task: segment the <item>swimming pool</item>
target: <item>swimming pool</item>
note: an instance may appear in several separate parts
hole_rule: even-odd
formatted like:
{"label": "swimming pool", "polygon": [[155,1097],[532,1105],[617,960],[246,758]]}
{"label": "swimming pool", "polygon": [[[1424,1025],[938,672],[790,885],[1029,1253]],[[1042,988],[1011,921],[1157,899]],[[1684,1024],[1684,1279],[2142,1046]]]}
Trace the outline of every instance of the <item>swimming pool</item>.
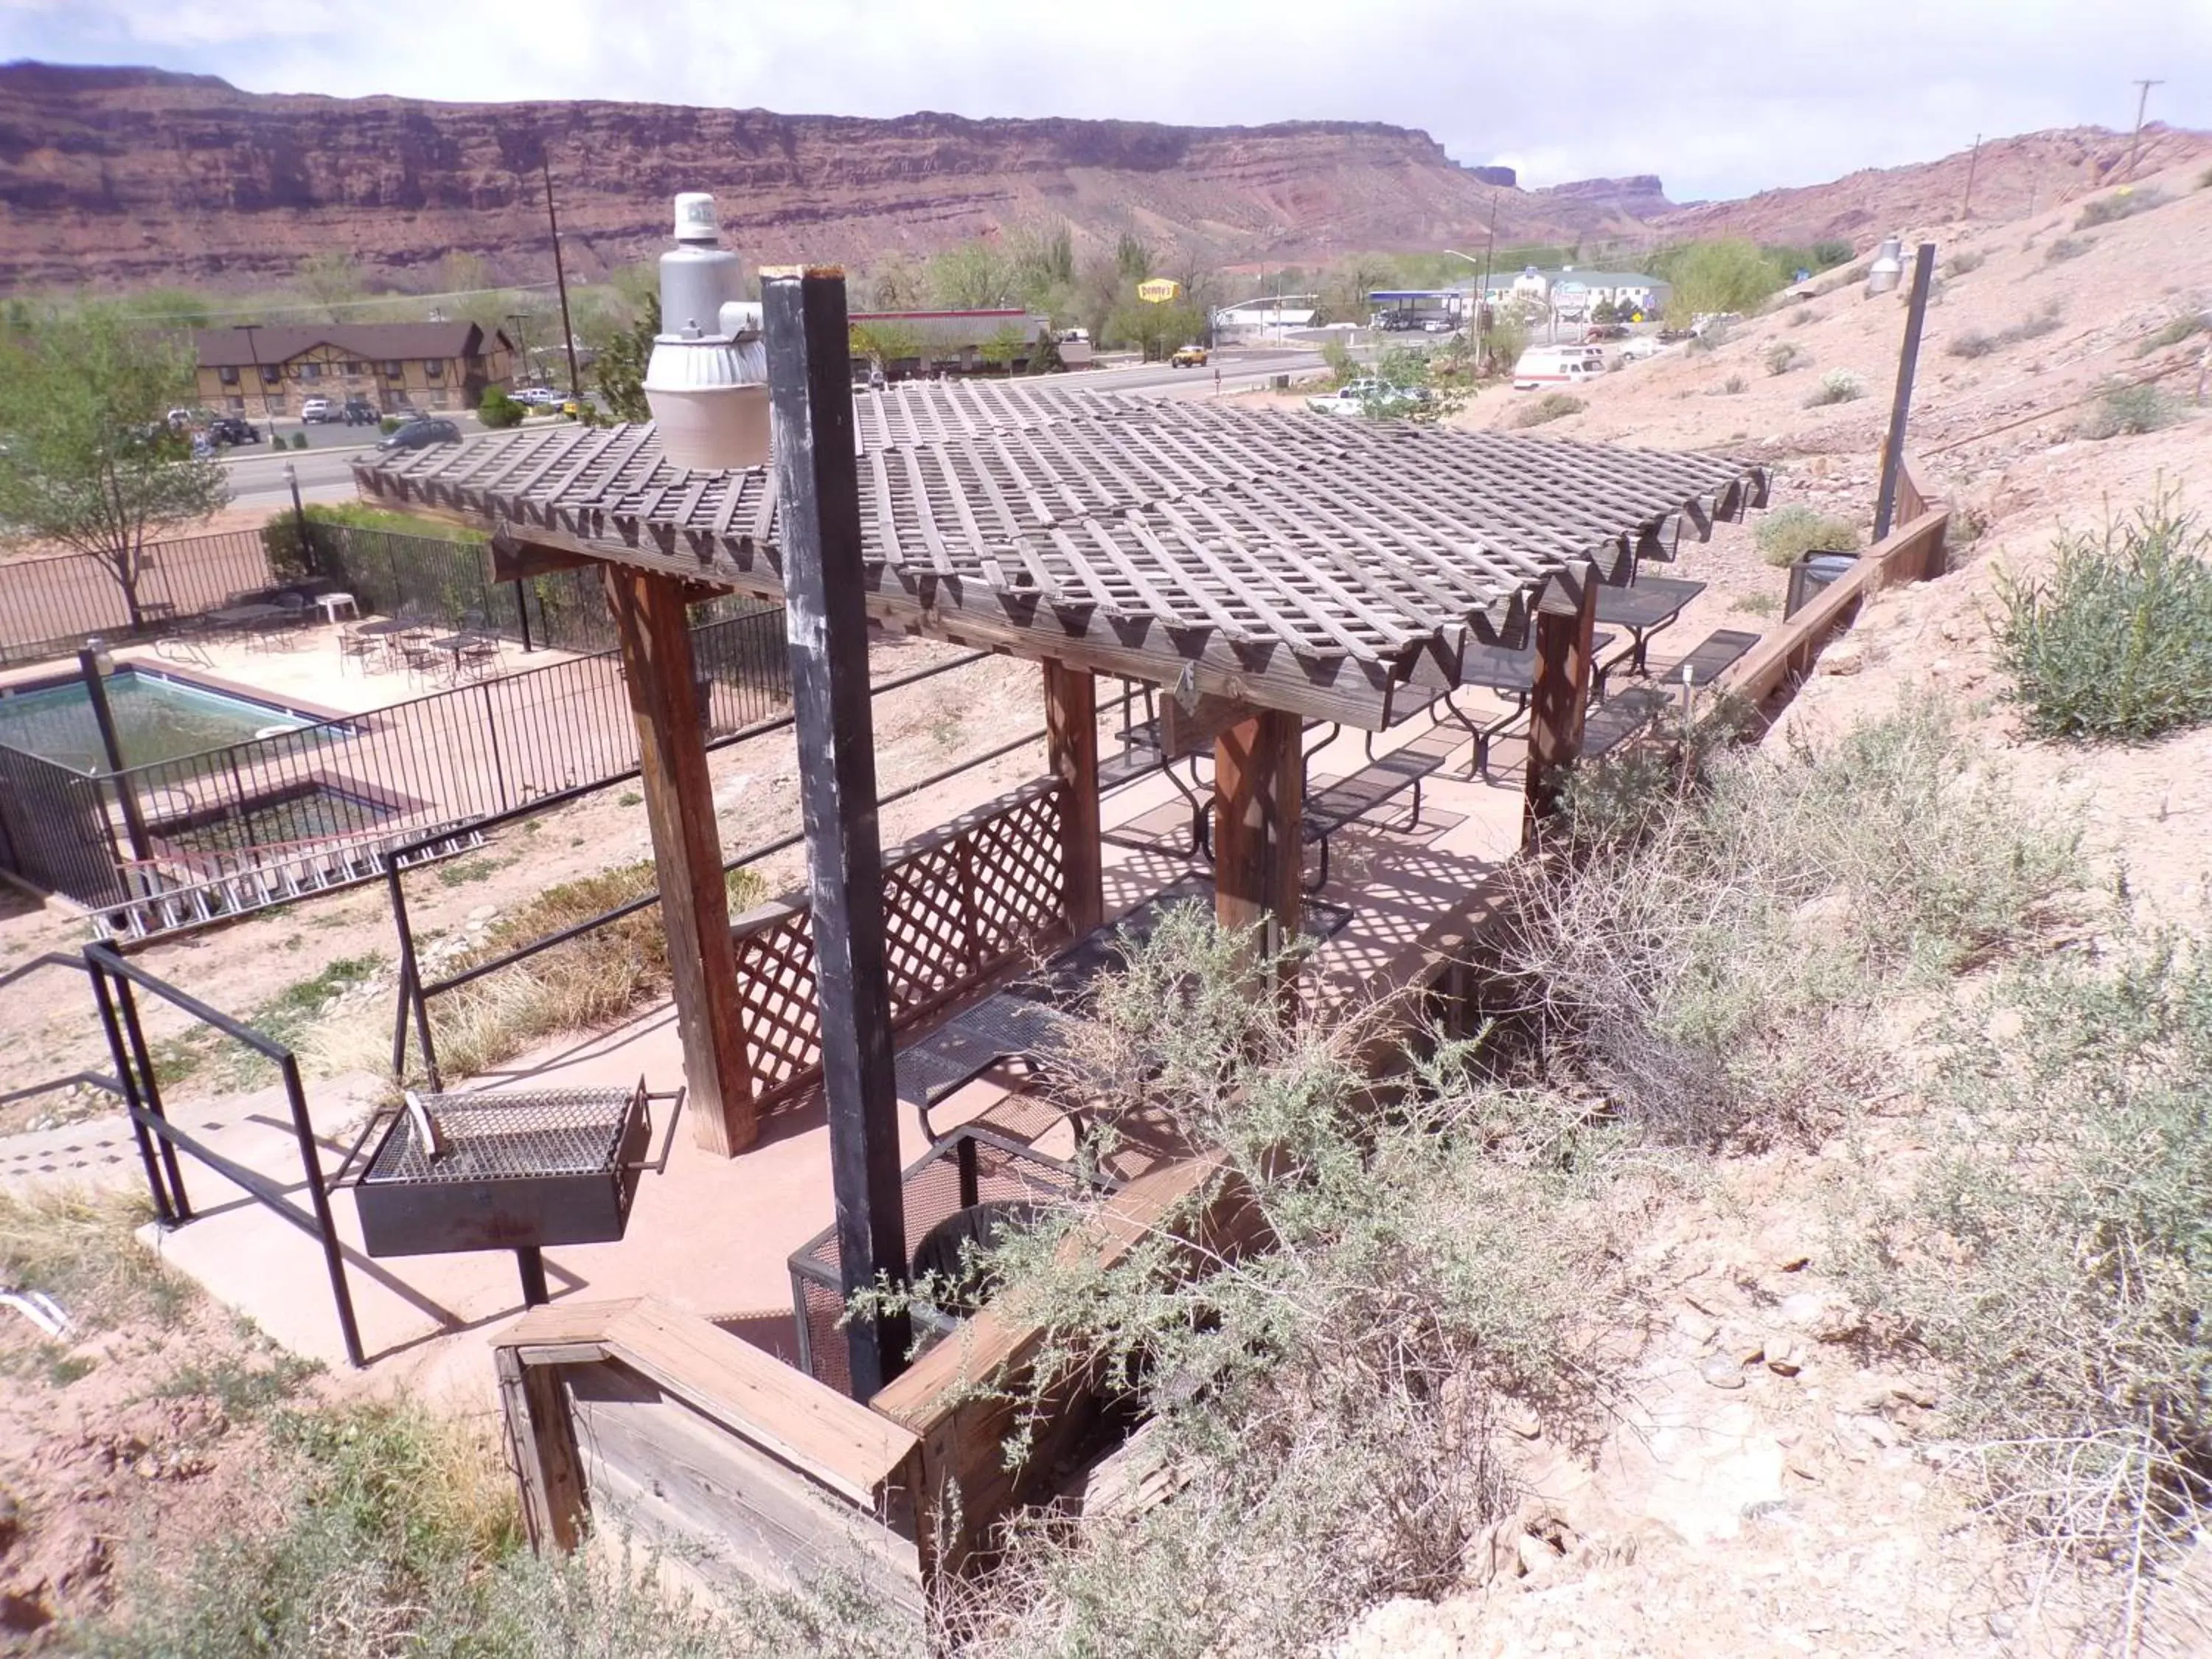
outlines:
{"label": "swimming pool", "polygon": [[[176,759],[246,741],[271,729],[292,732],[316,723],[312,714],[192,682],[175,675],[133,665],[118,668],[105,681],[124,762],[131,766]],[[0,743],[81,772],[104,771],[106,763],[87,690],[80,678],[0,690]]]}

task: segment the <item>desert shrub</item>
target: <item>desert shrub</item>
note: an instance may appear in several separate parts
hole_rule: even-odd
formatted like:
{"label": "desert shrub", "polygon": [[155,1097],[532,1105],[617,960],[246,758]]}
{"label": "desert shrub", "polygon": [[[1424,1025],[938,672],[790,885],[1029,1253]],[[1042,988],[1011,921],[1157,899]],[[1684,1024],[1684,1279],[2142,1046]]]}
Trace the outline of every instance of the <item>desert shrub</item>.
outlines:
{"label": "desert shrub", "polygon": [[1810,306],[1802,306],[1791,314],[1789,321],[1791,327],[1804,327],[1814,320],[1816,315]]}
{"label": "desert shrub", "polygon": [[1162,1125],[1176,1139],[1218,1146],[1273,1244],[1190,1275],[1183,1247],[1161,1231],[1109,1267],[1060,1246],[1083,1212],[1060,1214],[994,1247],[999,1307],[1047,1332],[1038,1378],[1024,1403],[1072,1372],[1127,1376],[1147,1424],[1135,1474],[1173,1482],[1173,1501],[1121,1519],[1033,1517],[1012,1526],[993,1577],[957,1611],[967,1653],[997,1659],[1138,1653],[1167,1659],[1319,1654],[1365,1607],[1395,1595],[1436,1595],[1459,1580],[1475,1541],[1515,1501],[1490,1447],[1501,1399],[1530,1401],[1555,1423],[1575,1420],[1595,1375],[1593,1334],[1620,1294],[1613,1139],[1560,1106],[1470,1082],[1466,1048],[1448,1045],[1379,1113],[1361,1052],[1373,1029],[1299,1023],[1249,990],[1243,942],[1191,905],[1172,913],[1101,993],[1076,1060],[1085,1098]]}
{"label": "desert shrub", "polygon": [[[671,984],[666,939],[655,902],[599,928],[460,987],[432,1003],[433,1030],[443,1073],[456,1076],[473,1074],[521,1052],[533,1042],[567,1032],[592,1030],[613,1024],[668,994]],[[459,971],[586,919],[658,892],[658,878],[652,861],[643,860],[546,888],[497,919],[479,944],[453,960],[450,971]],[[756,872],[739,868],[726,876],[732,915],[758,902],[764,888]]]}
{"label": "desert shrub", "polygon": [[1946,263],[1945,269],[1946,274],[1954,279],[1971,273],[1981,268],[1985,261],[1985,254],[1975,250],[1961,249],[1953,254]]}
{"label": "desert shrub", "polygon": [[1709,324],[1688,342],[1687,349],[1692,353],[1711,353],[1729,341],[1732,331],[1728,323],[1717,320]]}
{"label": "desert shrub", "polygon": [[386,415],[379,418],[379,432],[387,435],[399,428],[404,422],[400,416]]}
{"label": "desert shrub", "polygon": [[1949,355],[1973,360],[1986,356],[1997,349],[1998,342],[1978,331],[1969,330],[1951,338],[1945,348]]}
{"label": "desert shrub", "polygon": [[2029,937],[2045,903],[2075,878],[2075,832],[2054,809],[2030,803],[1930,700],[1859,726],[1829,747],[1727,750],[1712,757],[1697,783],[1638,823],[1638,835],[1593,837],[1564,872],[1533,864],[1519,871],[1498,956],[1518,1013],[1564,1085],[1602,1096],[1614,1112],[1666,1139],[1719,1145],[1825,1132],[1865,1093],[1887,1061],[1869,1010],[1899,990],[1942,985],[1962,966]]}
{"label": "desert shrub", "polygon": [[920,1659],[919,1644],[898,1640],[886,1615],[848,1594],[737,1595],[717,1613],[672,1596],[658,1584],[653,1565],[608,1550],[561,1562],[538,1562],[520,1538],[512,1482],[496,1451],[460,1425],[404,1405],[281,1411],[270,1419],[274,1452],[261,1484],[277,1498],[270,1519],[240,1524],[173,1574],[146,1572],[128,1582],[114,1618],[71,1632],[70,1650],[105,1659],[235,1659],[239,1655],[314,1656],[314,1659],[381,1659],[402,1654],[432,1659],[545,1659],[564,1654],[620,1655],[625,1659],[779,1659],[786,1654],[835,1652],[863,1659]]}
{"label": "desert shrub", "polygon": [[1739,374],[1732,374],[1717,387],[1712,389],[1717,395],[1730,396],[1740,395],[1747,390],[1748,382],[1744,376]]}
{"label": "desert shrub", "polygon": [[303,431],[293,434],[289,441],[289,447],[295,451],[304,451],[311,447],[307,434]]}
{"label": "desert shrub", "polygon": [[2063,313],[2058,301],[2048,301],[2036,312],[2006,328],[1998,337],[2000,344],[2014,343],[2045,336],[2056,331],[2060,325]]}
{"label": "desert shrub", "polygon": [[2014,681],[2013,697],[2024,707],[2030,728],[2041,735],[2079,741],[2136,741],[2212,720],[2212,535],[2172,492],[2164,492],[2127,520],[2108,519],[2101,532],[2062,535],[2050,574],[2037,580],[2000,575],[1999,663]]}
{"label": "desert shrub", "polygon": [[1769,375],[1780,375],[1798,366],[1802,359],[1802,349],[1792,342],[1783,340],[1772,343],[1763,352],[1761,361]]}
{"label": "desert shrub", "polygon": [[503,389],[495,386],[485,388],[477,410],[480,422],[489,429],[509,428],[520,425],[527,411],[525,406],[508,396]]}
{"label": "desert shrub", "polygon": [[1823,375],[1819,385],[1806,400],[1807,407],[1816,407],[1856,400],[1864,395],[1863,383],[1850,369],[1833,369]]}
{"label": "desert shrub", "polygon": [[2138,344],[2133,355],[2138,358],[2148,356],[2154,351],[2180,343],[2212,325],[2204,312],[2197,311],[2171,319]]}
{"label": "desert shrub", "polygon": [[2075,221],[2075,229],[2086,229],[2117,222],[2163,204],[2166,198],[2154,187],[2138,189],[2124,187],[2112,195],[2098,198],[2086,204]]}
{"label": "desert shrub", "polygon": [[2191,1532],[2212,1495],[2212,965],[2201,944],[2126,930],[2108,963],[2066,953],[2007,972],[1948,1032],[1935,1157],[1917,1188],[1847,1244],[1865,1302],[1901,1321],[1901,1335],[1947,1364],[1946,1431],[1972,1452],[1989,1502],[2009,1522],[2061,1549],[2117,1565],[2130,1583]]}
{"label": "desert shrub", "polygon": [[2180,418],[2181,412],[2172,398],[2154,385],[2128,385],[2110,389],[2084,419],[2080,428],[2084,438],[2103,440],[2121,435],[2140,435],[2170,426]]}
{"label": "desert shrub", "polygon": [[2062,237],[2055,240],[2045,247],[2046,262],[2057,263],[2068,261],[2085,254],[2094,245],[2092,239]]}
{"label": "desert shrub", "polygon": [[1802,504],[1792,504],[1773,509],[1760,520],[1754,532],[1754,541],[1763,560],[1772,566],[1787,567],[1807,551],[1839,551],[1858,548],[1862,533],[1852,521]]}
{"label": "desert shrub", "polygon": [[1513,423],[1516,428],[1528,428],[1583,412],[1587,406],[1583,400],[1565,392],[1551,392],[1519,411]]}

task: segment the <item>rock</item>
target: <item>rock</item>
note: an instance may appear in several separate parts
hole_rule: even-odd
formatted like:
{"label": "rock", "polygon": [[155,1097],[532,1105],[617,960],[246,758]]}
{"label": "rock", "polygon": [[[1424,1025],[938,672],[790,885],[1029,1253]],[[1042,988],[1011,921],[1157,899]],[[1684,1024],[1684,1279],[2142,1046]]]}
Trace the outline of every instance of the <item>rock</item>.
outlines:
{"label": "rock", "polygon": [[1533,1441],[1540,1438],[1543,1431],[1541,1420],[1532,1408],[1519,1401],[1506,1401],[1500,1412],[1500,1421],[1510,1432],[1522,1439]]}
{"label": "rock", "polygon": [[1718,1327],[1714,1322],[1694,1311],[1682,1310],[1676,1313],[1672,1322],[1674,1329],[1695,1345],[1702,1346],[1712,1341],[1718,1333]]}
{"label": "rock", "polygon": [[1765,1362],[1769,1371],[1782,1376],[1796,1376],[1802,1369],[1802,1359],[1796,1341],[1788,1336],[1770,1335],[1764,1343]]}
{"label": "rock", "polygon": [[1810,1264],[1810,1254],[1800,1249],[1792,1247],[1779,1253],[1775,1258],[1776,1271],[1789,1273],[1799,1272]]}
{"label": "rock", "polygon": [[1716,1356],[1699,1367],[1698,1374],[1704,1381],[1714,1388],[1730,1390],[1741,1389],[1746,1385],[1741,1366],[1734,1360],[1723,1356]]}
{"label": "rock", "polygon": [[1866,648],[1862,642],[1847,638],[1830,647],[1819,659],[1819,672],[1835,676],[1850,676],[1859,672],[1866,666],[1867,656]]}
{"label": "rock", "polygon": [[2009,1044],[2016,1042],[2024,1035],[2026,1024],[2024,1014],[2016,1007],[2005,1007],[1998,1010],[1991,1015],[1985,1028],[1988,1037],[1993,1043]]}
{"label": "rock", "polygon": [[1764,1359],[1765,1352],[1764,1340],[1759,1337],[1740,1336],[1732,1340],[1726,1351],[1742,1366],[1756,1365]]}
{"label": "rock", "polygon": [[1549,1577],[1563,1558],[1547,1540],[1523,1531],[1516,1546],[1523,1578],[1539,1583]]}
{"label": "rock", "polygon": [[486,904],[476,908],[468,912],[465,920],[470,925],[477,925],[489,921],[497,915],[497,908],[495,905]]}

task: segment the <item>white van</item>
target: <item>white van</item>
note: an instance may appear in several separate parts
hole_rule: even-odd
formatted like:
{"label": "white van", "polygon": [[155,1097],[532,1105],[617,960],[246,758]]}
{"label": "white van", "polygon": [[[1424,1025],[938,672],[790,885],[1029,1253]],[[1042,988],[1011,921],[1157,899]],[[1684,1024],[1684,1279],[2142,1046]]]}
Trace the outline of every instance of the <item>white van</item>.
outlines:
{"label": "white van", "polygon": [[1516,363],[1512,381],[1516,390],[1547,386],[1572,386],[1602,376],[1607,370],[1603,349],[1595,344],[1531,347],[1525,350]]}

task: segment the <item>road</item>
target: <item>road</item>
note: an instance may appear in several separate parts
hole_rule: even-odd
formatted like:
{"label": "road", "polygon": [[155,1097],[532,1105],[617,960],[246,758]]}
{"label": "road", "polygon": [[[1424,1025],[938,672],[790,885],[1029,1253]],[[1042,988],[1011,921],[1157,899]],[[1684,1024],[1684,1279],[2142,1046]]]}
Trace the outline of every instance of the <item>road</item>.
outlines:
{"label": "road", "polygon": [[[305,451],[242,447],[227,452],[221,459],[229,474],[234,506],[275,512],[290,502],[290,491],[283,472],[288,464],[295,469],[303,501],[346,501],[356,498],[349,465],[351,458],[374,448],[377,435],[374,429],[325,424],[305,428],[312,447]],[[1178,369],[1158,363],[1073,372],[1050,383],[1091,394],[1148,391],[1196,398],[1213,395],[1218,368],[1220,390],[1242,390],[1283,374],[1297,377],[1316,374],[1322,366],[1318,353],[1308,350],[1270,350],[1249,354],[1218,354],[1207,368]],[[472,414],[452,414],[469,440],[482,434]],[[283,427],[284,435],[301,428],[295,422]]]}

